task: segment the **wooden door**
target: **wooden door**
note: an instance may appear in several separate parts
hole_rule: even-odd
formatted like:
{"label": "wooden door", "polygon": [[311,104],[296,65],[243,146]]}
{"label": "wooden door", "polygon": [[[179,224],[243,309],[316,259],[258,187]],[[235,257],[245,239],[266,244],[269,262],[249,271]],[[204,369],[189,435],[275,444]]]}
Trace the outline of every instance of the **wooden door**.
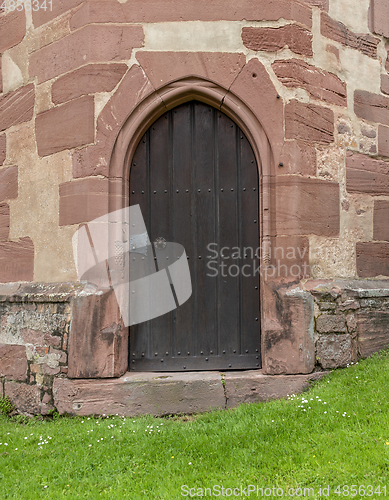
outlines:
{"label": "wooden door", "polygon": [[129,367],[135,371],[172,371],[250,369],[260,367],[260,323],[259,298],[260,288],[259,261],[252,252],[259,248],[259,188],[257,164],[250,144],[238,126],[224,114],[208,105],[194,100],[179,106],[160,117],[149,129],[139,143],[132,162],[130,174],[130,205],[140,204],[151,242],[159,238],[184,245],[190,268],[193,292],[191,298],[180,307],[168,314],[130,328]]}

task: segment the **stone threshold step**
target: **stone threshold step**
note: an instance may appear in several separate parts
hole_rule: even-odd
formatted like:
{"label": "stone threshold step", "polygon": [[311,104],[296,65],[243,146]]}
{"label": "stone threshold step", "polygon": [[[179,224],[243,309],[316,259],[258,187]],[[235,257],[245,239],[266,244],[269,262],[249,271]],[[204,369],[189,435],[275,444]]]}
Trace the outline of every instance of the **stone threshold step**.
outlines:
{"label": "stone threshold step", "polygon": [[307,389],[315,381],[330,373],[328,372],[317,372],[305,375],[264,375],[261,370],[249,370],[249,371],[211,372],[173,372],[169,373],[143,372],[129,372],[116,379],[75,379],[59,378],[55,379],[53,389],[54,403],[60,414],[81,415],[116,415],[131,416],[148,415],[161,416],[175,414],[195,414],[217,409],[226,409],[235,407],[241,403],[257,402],[285,397],[289,394],[297,394]]}

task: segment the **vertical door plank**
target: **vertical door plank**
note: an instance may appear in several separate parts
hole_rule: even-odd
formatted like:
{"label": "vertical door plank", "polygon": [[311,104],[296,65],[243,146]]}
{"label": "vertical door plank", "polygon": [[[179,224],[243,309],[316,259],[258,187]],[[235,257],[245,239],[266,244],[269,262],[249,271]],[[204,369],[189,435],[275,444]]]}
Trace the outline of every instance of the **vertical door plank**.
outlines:
{"label": "vertical door plank", "polygon": [[[171,111],[172,129],[173,158],[171,176],[172,180],[171,189],[173,224],[173,237],[172,241],[183,245],[187,254],[192,278],[194,274],[193,259],[195,255],[194,242],[192,237],[194,220],[191,216],[191,203],[192,195],[191,186],[192,158],[192,104],[187,103]],[[190,299],[172,313],[173,321],[175,325],[173,343],[173,356],[187,356],[187,352],[193,352],[194,333],[193,329],[194,309],[194,293]]]}
{"label": "vertical door plank", "polygon": [[228,117],[219,112],[217,124],[217,142],[219,190],[219,249],[226,248],[223,254],[224,258],[220,255],[221,261],[225,266],[218,278],[218,291],[219,327],[220,349],[228,354],[239,354],[240,349],[239,332],[239,278],[230,276],[229,271],[231,265],[239,265],[239,260],[232,258],[233,248],[239,246],[239,230],[237,196],[237,147],[236,143],[237,127]]}
{"label": "vertical door plank", "polygon": [[259,230],[258,191],[259,187],[258,176],[258,172],[253,151],[246,137],[245,138],[241,132],[240,137],[240,169],[241,187],[240,192],[242,216],[240,221],[242,234],[242,248],[248,248],[243,256],[248,255],[243,260],[243,265],[247,264],[249,267],[244,269],[245,274],[250,276],[242,276],[241,289],[242,318],[241,319],[241,340],[242,352],[252,354],[254,351],[258,357],[258,362],[260,365],[260,312],[259,308],[260,276],[256,271],[260,264],[260,260],[255,255],[260,247]]}
{"label": "vertical door plank", "polygon": [[196,282],[195,298],[197,305],[197,325],[195,355],[205,356],[217,352],[217,338],[215,334],[216,326],[215,322],[217,302],[216,297],[216,279],[207,276],[207,245],[215,241],[214,176],[214,111],[212,107],[201,103],[194,103],[194,148],[195,180],[192,186],[192,195],[195,202],[195,211],[196,225],[196,235],[197,247],[194,259]]}

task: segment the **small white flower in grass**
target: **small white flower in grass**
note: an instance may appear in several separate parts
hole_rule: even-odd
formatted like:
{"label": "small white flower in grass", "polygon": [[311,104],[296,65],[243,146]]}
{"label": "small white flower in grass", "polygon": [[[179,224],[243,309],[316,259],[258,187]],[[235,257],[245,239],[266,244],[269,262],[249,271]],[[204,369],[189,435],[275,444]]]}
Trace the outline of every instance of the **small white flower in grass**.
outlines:
{"label": "small white flower in grass", "polygon": [[8,443],[4,443],[4,446],[8,446]]}
{"label": "small white flower in grass", "polygon": [[27,438],[29,437],[24,437],[25,440],[29,439]]}
{"label": "small white flower in grass", "polygon": [[47,485],[45,485],[44,488],[47,488]]}
{"label": "small white flower in grass", "polygon": [[274,422],[274,420],[271,421]]}
{"label": "small white flower in grass", "polygon": [[19,450],[17,449],[19,448],[15,448],[15,451]]}
{"label": "small white flower in grass", "polygon": [[91,443],[90,445],[89,443],[89,447],[92,447]]}
{"label": "small white flower in grass", "polygon": [[82,425],[84,422],[85,421],[81,421]]}
{"label": "small white flower in grass", "polygon": [[115,438],[113,437],[115,436],[111,436],[111,439]]}
{"label": "small white flower in grass", "polygon": [[90,417],[88,417],[87,420],[90,420]]}
{"label": "small white flower in grass", "polygon": [[325,411],[324,414],[327,414],[327,411]]}
{"label": "small white flower in grass", "polygon": [[34,433],[29,434],[32,436],[33,434]]}
{"label": "small white flower in grass", "polygon": [[8,432],[7,435],[10,435],[10,432]]}
{"label": "small white flower in grass", "polygon": [[323,404],[328,404],[325,402],[323,402]]}
{"label": "small white flower in grass", "polygon": [[355,377],[358,378],[358,376]]}
{"label": "small white flower in grass", "polygon": [[192,465],[191,461],[190,463],[189,461],[188,465]]}

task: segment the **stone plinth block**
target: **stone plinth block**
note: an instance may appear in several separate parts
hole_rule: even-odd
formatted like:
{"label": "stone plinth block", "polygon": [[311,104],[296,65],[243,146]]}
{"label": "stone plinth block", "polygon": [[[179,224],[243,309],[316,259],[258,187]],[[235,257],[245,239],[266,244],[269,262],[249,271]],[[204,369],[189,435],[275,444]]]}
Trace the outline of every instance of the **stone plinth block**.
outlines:
{"label": "stone plinth block", "polygon": [[6,345],[0,344],[0,377],[4,377],[7,379],[19,381],[26,381],[27,377],[27,359],[25,346],[19,345]]}
{"label": "stone plinth block", "polygon": [[116,414],[129,416],[144,415],[148,414],[158,416],[180,413],[198,413],[225,407],[225,399],[221,376],[216,372],[193,373],[127,373],[117,380],[81,380],[55,379],[53,387],[54,401],[55,406],[61,414],[66,413],[75,415],[106,414]]}
{"label": "stone plinth block", "polygon": [[328,335],[322,335],[316,343],[316,355],[319,363],[324,369],[344,367],[351,363],[352,359],[352,339],[350,334],[330,334]]}
{"label": "stone plinth block", "polygon": [[[313,298],[311,294],[296,287],[286,288],[273,283],[268,288],[273,288],[272,293],[275,306],[275,317],[271,318],[272,314],[269,310],[262,332],[262,356],[264,373],[273,375],[284,374],[306,374],[312,372],[315,364],[314,353],[314,344],[313,340],[314,330]],[[269,308],[271,299],[268,298],[265,307]]]}
{"label": "stone plinth block", "polygon": [[359,354],[364,358],[369,356],[374,353],[389,348],[389,311],[367,311],[365,312],[360,312],[357,316],[358,344]]}
{"label": "stone plinth block", "polygon": [[72,301],[72,309],[73,313],[69,338],[69,355],[68,374],[70,378],[97,378],[118,377],[125,373],[128,363],[128,339],[127,330],[124,326],[114,291],[110,290],[103,292],[94,292],[76,297]]}
{"label": "stone plinth block", "polygon": [[265,375],[258,371],[247,371],[243,372],[226,372],[225,377],[225,388],[227,399],[227,408],[232,408],[244,403],[252,403],[285,397],[292,394],[298,394],[307,389],[316,381],[324,376],[326,372],[319,372],[307,375],[277,375],[279,376]]}
{"label": "stone plinth block", "polygon": [[41,409],[40,388],[36,385],[28,385],[24,383],[10,382],[6,381],[4,385],[4,390],[5,396],[8,396],[12,403],[19,411],[26,412],[30,414],[41,414]]}

